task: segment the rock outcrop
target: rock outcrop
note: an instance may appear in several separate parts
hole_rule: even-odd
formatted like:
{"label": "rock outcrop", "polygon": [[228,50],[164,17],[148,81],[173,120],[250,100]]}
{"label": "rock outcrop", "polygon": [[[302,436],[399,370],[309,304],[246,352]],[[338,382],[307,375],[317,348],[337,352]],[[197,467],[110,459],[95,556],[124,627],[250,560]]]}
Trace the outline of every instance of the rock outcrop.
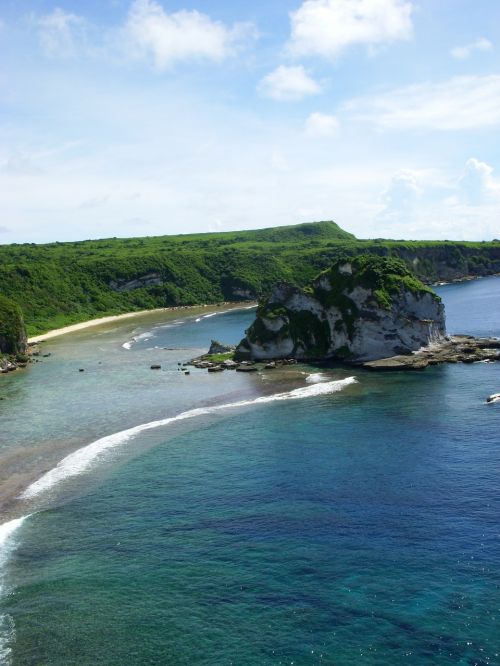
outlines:
{"label": "rock outcrop", "polygon": [[14,355],[19,354],[25,354],[27,350],[27,337],[21,310],[15,302],[5,297],[0,295],[0,354]]}
{"label": "rock outcrop", "polygon": [[337,359],[358,363],[397,355],[408,354],[442,338],[445,333],[444,308],[439,297],[428,287],[421,283],[400,260],[372,255],[361,255],[338,261],[328,270],[320,274],[309,288],[302,289],[287,283],[278,284],[267,301],[259,306],[256,319],[237,348],[237,358],[266,359],[292,358],[301,359]]}
{"label": "rock outcrop", "polygon": [[235,345],[228,345],[212,339],[210,347],[207,355],[222,354],[230,352],[235,350]]}
{"label": "rock outcrop", "polygon": [[410,355],[403,355],[367,362],[362,365],[371,370],[383,371],[424,369],[429,366],[445,363],[465,363],[470,364],[479,362],[486,363],[500,361],[500,339],[494,338],[477,338],[466,335],[445,336],[438,342],[421,349]]}

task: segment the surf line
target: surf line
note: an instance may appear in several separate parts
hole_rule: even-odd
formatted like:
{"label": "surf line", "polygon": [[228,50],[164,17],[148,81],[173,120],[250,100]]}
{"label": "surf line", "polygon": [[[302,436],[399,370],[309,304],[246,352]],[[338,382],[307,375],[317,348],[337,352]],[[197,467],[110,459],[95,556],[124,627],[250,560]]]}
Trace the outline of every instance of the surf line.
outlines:
{"label": "surf line", "polygon": [[175,416],[162,419],[139,425],[101,438],[81,448],[65,457],[54,467],[33,483],[20,495],[20,499],[32,499],[67,479],[85,472],[101,456],[111,449],[123,444],[142,432],[171,424],[175,422],[213,413],[224,410],[288,400],[301,399],[331,394],[340,391],[347,386],[357,382],[356,377],[349,377],[344,379],[327,382],[317,383],[289,391],[237,402],[192,409]]}

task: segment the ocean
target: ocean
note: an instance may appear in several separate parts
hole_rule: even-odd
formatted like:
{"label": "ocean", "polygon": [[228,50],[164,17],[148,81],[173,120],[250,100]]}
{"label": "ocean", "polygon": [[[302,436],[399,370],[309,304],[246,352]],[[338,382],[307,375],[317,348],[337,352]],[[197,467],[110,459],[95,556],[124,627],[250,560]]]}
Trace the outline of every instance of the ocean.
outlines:
{"label": "ocean", "polygon": [[[54,339],[42,346],[47,356],[28,370],[0,378],[0,645],[0,663],[12,665],[279,665],[500,664],[500,569],[499,520],[500,404],[485,404],[486,396],[500,391],[500,365],[480,363],[437,366],[416,372],[372,373],[354,367],[301,365],[254,374],[194,370],[184,376],[179,364],[207,349],[212,338],[236,344],[254,317],[254,309],[214,310],[204,308],[146,316]],[[448,332],[500,336],[500,277],[437,287],[446,305]]]}

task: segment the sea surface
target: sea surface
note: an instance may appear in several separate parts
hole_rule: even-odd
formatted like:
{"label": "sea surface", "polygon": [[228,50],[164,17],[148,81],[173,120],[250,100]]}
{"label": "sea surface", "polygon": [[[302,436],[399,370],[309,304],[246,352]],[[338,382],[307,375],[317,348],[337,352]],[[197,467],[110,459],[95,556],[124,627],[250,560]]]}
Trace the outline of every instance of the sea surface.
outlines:
{"label": "sea surface", "polygon": [[[39,364],[0,379],[0,569],[0,663],[15,666],[174,665],[237,666],[296,665],[500,664],[500,549],[499,540],[500,404],[485,404],[486,396],[500,391],[500,364],[445,365],[420,372],[379,374],[343,367],[296,366],[264,373],[208,373],[194,369],[186,376],[179,364],[206,350],[212,338],[236,344],[255,315],[252,309],[216,312],[202,308],[147,316],[73,334],[45,342]],[[500,336],[500,277],[438,287],[446,307],[449,332]]]}

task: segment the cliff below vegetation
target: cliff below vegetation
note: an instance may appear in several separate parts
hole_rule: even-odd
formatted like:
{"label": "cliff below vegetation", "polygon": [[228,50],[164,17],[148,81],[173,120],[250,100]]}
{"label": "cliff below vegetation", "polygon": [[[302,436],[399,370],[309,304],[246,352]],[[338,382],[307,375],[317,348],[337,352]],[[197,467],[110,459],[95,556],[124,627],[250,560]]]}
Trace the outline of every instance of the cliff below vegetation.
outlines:
{"label": "cliff below vegetation", "polygon": [[25,327],[20,307],[12,301],[0,295],[0,354],[10,355],[25,354],[27,347],[27,340]]}
{"label": "cliff below vegetation", "polygon": [[359,240],[330,220],[258,230],[124,239],[115,238],[91,241],[46,244],[0,245],[0,293],[21,306],[28,330],[31,335],[94,318],[146,309],[262,298],[279,282],[289,282],[305,288],[317,275],[343,257],[357,257],[364,254],[401,259],[416,276],[427,283],[500,273],[500,241],[471,243],[446,241],[421,241]]}
{"label": "cliff below vegetation", "polygon": [[277,284],[269,297],[258,309],[256,319],[236,350],[236,357],[256,360],[288,358],[304,359],[337,359],[358,363],[403,354],[407,354],[442,338],[445,333],[444,307],[436,294],[416,278],[401,260],[370,255],[339,260],[329,269],[320,274],[311,285],[303,289],[288,283]]}

